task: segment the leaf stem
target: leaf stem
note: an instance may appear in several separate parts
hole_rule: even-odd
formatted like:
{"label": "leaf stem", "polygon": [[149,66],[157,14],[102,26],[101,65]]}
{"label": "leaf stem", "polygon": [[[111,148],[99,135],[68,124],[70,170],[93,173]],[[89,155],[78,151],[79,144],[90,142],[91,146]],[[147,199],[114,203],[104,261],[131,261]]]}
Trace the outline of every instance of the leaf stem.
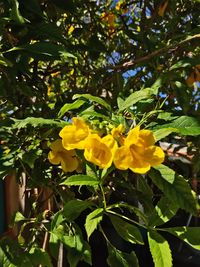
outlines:
{"label": "leaf stem", "polygon": [[147,229],[147,227],[141,224],[136,221],[129,218],[123,215],[116,212],[112,211],[108,209],[107,208],[106,212],[117,216],[122,218],[128,221],[141,227],[145,229]]}
{"label": "leaf stem", "polygon": [[106,211],[107,208],[105,195],[103,188],[103,187],[100,183],[99,186],[102,194],[103,202],[103,206]]}

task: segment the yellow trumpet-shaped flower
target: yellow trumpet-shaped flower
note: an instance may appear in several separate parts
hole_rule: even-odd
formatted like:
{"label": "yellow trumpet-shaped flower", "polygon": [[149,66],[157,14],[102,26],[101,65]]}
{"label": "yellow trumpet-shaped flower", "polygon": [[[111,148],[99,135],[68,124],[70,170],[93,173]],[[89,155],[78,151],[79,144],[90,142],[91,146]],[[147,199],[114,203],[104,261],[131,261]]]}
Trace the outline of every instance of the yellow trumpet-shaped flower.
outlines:
{"label": "yellow trumpet-shaped flower", "polygon": [[63,148],[61,139],[57,139],[56,141],[52,142],[51,147],[50,145],[51,150],[48,155],[48,159],[50,162],[51,163],[55,165],[61,164],[62,170],[65,172],[72,172],[76,170],[79,166],[79,162],[77,158],[74,150],[67,150]]}
{"label": "yellow trumpet-shaped flower", "polygon": [[151,166],[155,166],[161,164],[164,160],[165,155],[163,151],[160,147],[154,145],[155,143],[155,139],[152,132],[148,130],[140,130],[139,125],[129,132],[124,142],[124,145],[118,148],[115,153],[114,158],[114,163],[117,168],[123,170],[130,169],[134,172],[142,174],[146,173],[151,167]]}
{"label": "yellow trumpet-shaped flower", "polygon": [[72,120],[72,124],[70,125],[65,126],[60,132],[59,134],[62,139],[62,143],[63,147],[67,150],[76,149],[84,149],[85,141],[85,140],[88,136],[90,132],[90,130],[87,124],[82,119],[74,117]]}
{"label": "yellow trumpet-shaped flower", "polygon": [[112,136],[113,135],[108,135],[102,138],[96,134],[90,134],[86,140],[85,145],[84,158],[85,156],[86,160],[93,163],[101,168],[108,168],[111,166],[113,159],[114,154],[117,148],[117,143]]}
{"label": "yellow trumpet-shaped flower", "polygon": [[114,138],[122,145],[124,142],[124,136],[123,134],[125,129],[123,125],[121,124],[119,125],[118,126],[118,127],[112,129],[111,133]]}

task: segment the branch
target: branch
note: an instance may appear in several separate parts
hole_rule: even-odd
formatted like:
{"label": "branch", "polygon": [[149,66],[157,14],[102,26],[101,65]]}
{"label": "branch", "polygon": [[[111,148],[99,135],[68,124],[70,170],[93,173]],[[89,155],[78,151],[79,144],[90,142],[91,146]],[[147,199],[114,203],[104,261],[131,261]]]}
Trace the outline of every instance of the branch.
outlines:
{"label": "branch", "polygon": [[195,34],[197,35],[190,36],[183,40],[178,43],[172,44],[157,50],[147,55],[134,60],[129,61],[122,64],[113,66],[113,65],[108,67],[109,69],[116,70],[127,70],[134,66],[135,65],[139,63],[141,63],[147,61],[156,56],[160,55],[160,54],[168,52],[170,49],[171,51],[171,52],[175,50],[179,47],[190,41],[194,39],[200,38],[200,34]]}

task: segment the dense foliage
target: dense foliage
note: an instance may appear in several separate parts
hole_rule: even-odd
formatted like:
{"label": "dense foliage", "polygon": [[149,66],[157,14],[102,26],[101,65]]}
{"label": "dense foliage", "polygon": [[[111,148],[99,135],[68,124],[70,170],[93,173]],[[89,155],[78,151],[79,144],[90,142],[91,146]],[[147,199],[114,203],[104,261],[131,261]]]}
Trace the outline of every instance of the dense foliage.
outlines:
{"label": "dense foliage", "polygon": [[[200,78],[200,21],[199,16],[200,4],[198,0],[152,0],[131,1],[71,0],[3,0],[0,4],[0,119],[0,136],[3,155],[0,160],[0,175],[2,179],[13,172],[19,185],[23,183],[22,175],[26,177],[25,192],[29,191],[29,211],[16,212],[13,218],[13,225],[18,225],[18,234],[14,239],[4,235],[0,241],[0,258],[1,266],[106,266],[150,266],[151,262],[145,264],[145,255],[150,251],[155,267],[170,267],[177,254],[186,243],[195,249],[200,250],[200,242],[198,222],[199,210],[198,197],[199,193],[198,182],[200,172],[199,163],[200,108],[199,104],[200,92],[199,86]],[[171,236],[182,241],[176,251],[170,241]],[[186,216],[189,220],[176,221],[181,216]],[[184,153],[179,152],[181,148],[185,148]],[[145,246],[145,254],[140,254]]]}

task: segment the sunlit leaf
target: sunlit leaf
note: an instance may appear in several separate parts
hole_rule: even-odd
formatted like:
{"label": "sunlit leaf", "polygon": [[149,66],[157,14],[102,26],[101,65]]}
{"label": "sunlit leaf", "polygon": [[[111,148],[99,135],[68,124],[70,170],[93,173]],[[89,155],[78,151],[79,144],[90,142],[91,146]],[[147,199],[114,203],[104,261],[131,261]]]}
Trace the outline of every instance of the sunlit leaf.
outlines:
{"label": "sunlit leaf", "polygon": [[80,186],[84,185],[93,186],[97,186],[99,183],[99,181],[93,177],[91,177],[87,175],[83,175],[79,174],[81,175],[73,175],[69,177],[64,181],[61,183],[60,184],[60,185],[75,186]]}
{"label": "sunlit leaf", "polygon": [[89,239],[91,235],[97,227],[98,225],[101,221],[103,217],[103,209],[101,208],[99,208],[95,210],[89,214],[86,218],[85,227],[88,239]]}
{"label": "sunlit leaf", "polygon": [[170,181],[167,173],[166,177],[164,173],[161,175],[158,170],[152,169],[149,173],[149,175],[152,180],[159,189],[162,190],[165,195],[174,202],[181,208],[191,213],[196,213],[196,207],[197,203],[195,198],[189,185],[185,179],[183,177],[176,175],[171,178],[171,175],[170,177]]}
{"label": "sunlit leaf", "polygon": [[154,232],[153,230],[148,232],[148,240],[151,254],[152,254],[153,259],[155,267],[172,267],[172,257],[170,248],[168,242],[159,234],[155,231]]}
{"label": "sunlit leaf", "polygon": [[121,251],[112,246],[108,245],[108,250],[109,254],[107,260],[107,262],[110,267],[115,267],[113,266],[120,267],[139,267],[138,259],[137,259],[136,255],[133,251],[129,254]]}
{"label": "sunlit leaf", "polygon": [[134,244],[138,243],[139,244],[144,244],[142,236],[138,227],[132,224],[128,223],[124,220],[116,216],[115,216],[108,214],[115,229],[120,236],[127,241]]}
{"label": "sunlit leaf", "polygon": [[183,227],[163,228],[163,230],[168,232],[179,238],[190,245],[191,246],[196,249],[200,250],[200,237],[199,233],[200,231],[200,227],[187,227],[183,226]]}

